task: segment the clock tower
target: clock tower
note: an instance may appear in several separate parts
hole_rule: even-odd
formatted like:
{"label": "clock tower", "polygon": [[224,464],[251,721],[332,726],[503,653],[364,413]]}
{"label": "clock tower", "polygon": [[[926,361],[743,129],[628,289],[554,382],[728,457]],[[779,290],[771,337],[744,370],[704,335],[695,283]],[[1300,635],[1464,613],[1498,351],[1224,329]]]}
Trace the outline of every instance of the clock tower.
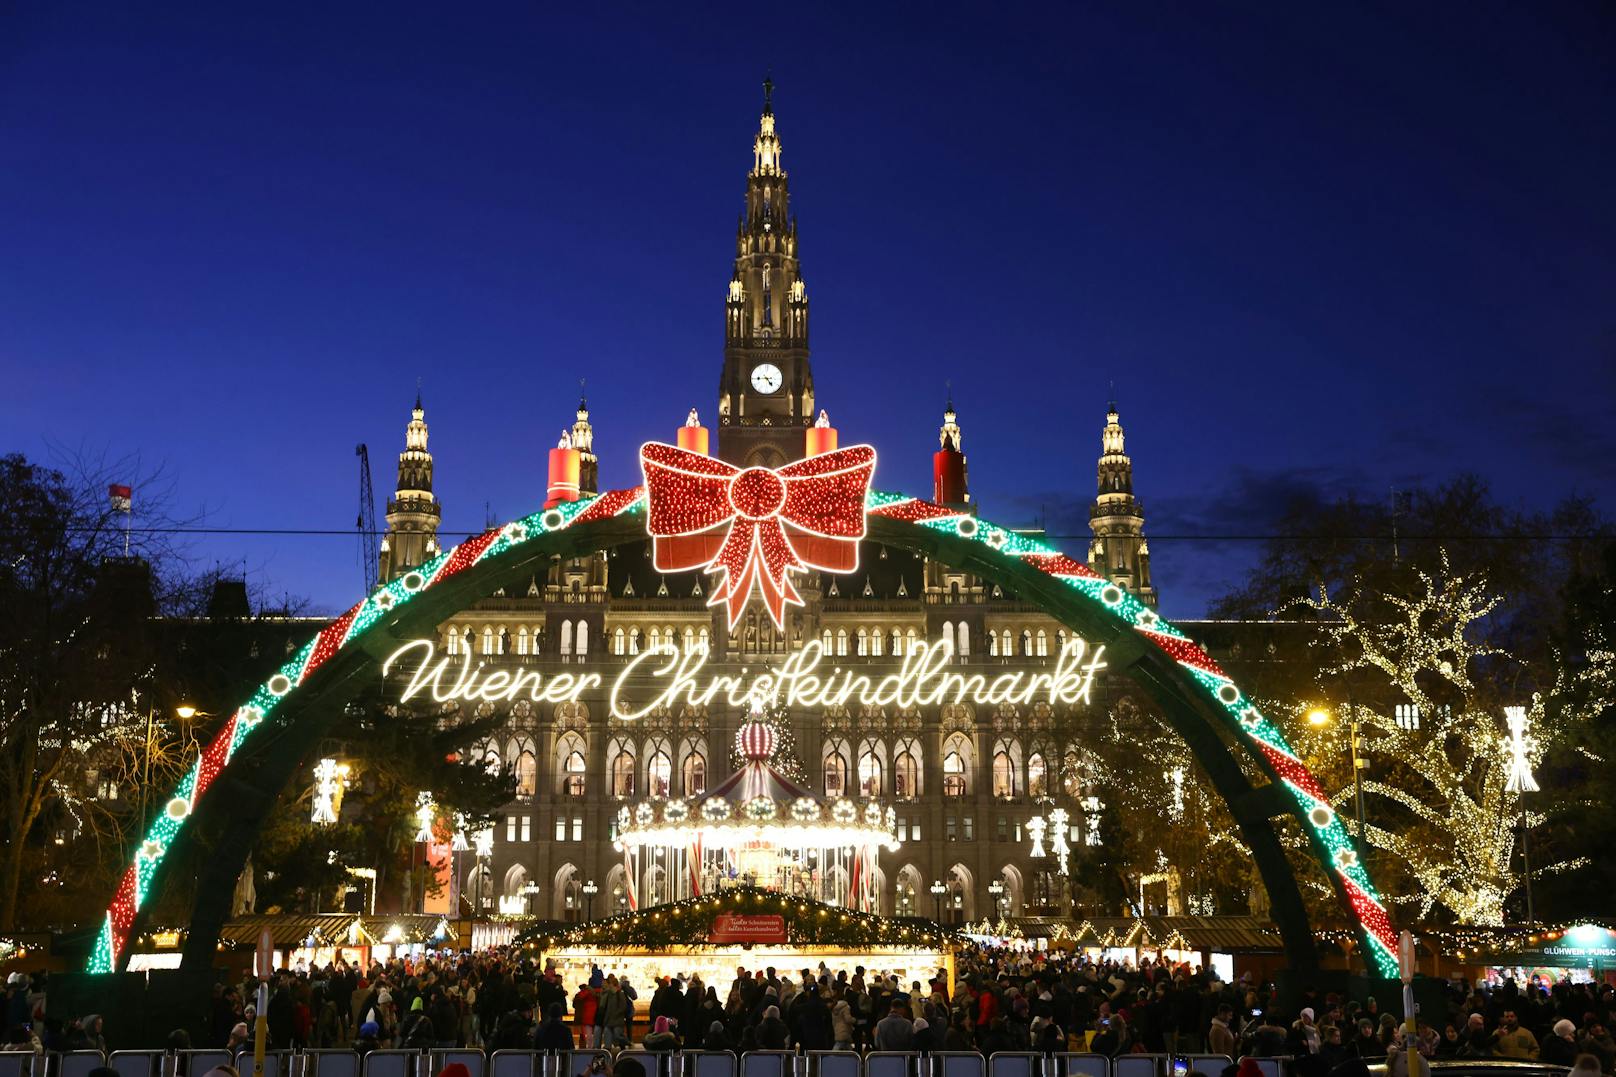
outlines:
{"label": "clock tower", "polygon": [[737,228],[735,265],[726,292],[724,364],[719,390],[718,457],[737,465],[775,467],[805,455],[805,432],[816,413],[808,346],[808,300],[798,261],[796,220],[790,215],[787,183],[772,105],[773,82],[764,80],[764,105],[754,146],[754,164],[748,175],[745,205]]}

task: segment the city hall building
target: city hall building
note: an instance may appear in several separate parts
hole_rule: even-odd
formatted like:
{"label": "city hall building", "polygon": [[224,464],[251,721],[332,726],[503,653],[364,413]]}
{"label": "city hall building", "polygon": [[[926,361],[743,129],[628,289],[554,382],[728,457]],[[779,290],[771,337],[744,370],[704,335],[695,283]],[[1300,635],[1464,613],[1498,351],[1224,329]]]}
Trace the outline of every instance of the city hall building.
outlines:
{"label": "city hall building", "polygon": [[[477,748],[478,756],[515,774],[516,790],[501,822],[459,866],[453,888],[463,906],[570,920],[656,905],[678,894],[669,865],[652,858],[631,867],[614,843],[627,805],[706,794],[736,771],[734,741],[748,709],[730,704],[645,706],[633,721],[614,717],[609,693],[623,670],[649,668],[640,657],[669,648],[705,652],[708,675],[774,667],[816,640],[827,664],[881,675],[896,669],[920,641],[948,641],[955,665],[989,672],[1049,670],[1069,640],[1065,627],[998,587],[914,554],[864,541],[855,573],[797,575],[803,605],[787,607],[782,629],[756,599],[732,628],[725,610],[709,605],[714,580],[703,572],[659,573],[648,541],[551,564],[548,573],[475,602],[438,626],[432,652],[439,658],[496,670],[600,674],[599,693],[561,704],[479,702],[476,713],[502,717],[502,733]],[[1056,804],[1070,812],[1070,845],[1095,841],[1091,818],[1099,803],[1085,783],[1082,742],[1128,688],[1120,678],[1101,677],[1087,703],[924,707],[839,706],[788,714],[802,784],[823,797],[875,798],[893,808],[898,848],[883,850],[874,877],[879,912],[962,920],[1062,911],[1068,890],[1049,857],[1033,859],[1026,821]],[[811,365],[809,301],[774,112],[767,96],[754,145],[732,271],[723,289],[725,327],[716,398],[699,415],[711,426],[711,454],[738,466],[777,467],[802,458],[827,435]],[[1090,515],[1089,565],[1154,606],[1149,554],[1118,412],[1114,403],[1098,424],[1098,484]],[[381,577],[393,579],[439,553],[440,490],[435,489],[426,409],[419,397],[409,418],[381,550]],[[595,429],[582,399],[550,482],[552,497],[596,494],[599,455],[635,453],[639,444]],[[912,451],[934,456],[934,501],[970,508],[963,427],[970,422],[948,402],[935,444],[917,441]],[[852,882],[831,866],[825,892],[845,903]],[[395,669],[387,687],[395,693],[406,675]],[[641,705],[632,676],[624,698]]]}

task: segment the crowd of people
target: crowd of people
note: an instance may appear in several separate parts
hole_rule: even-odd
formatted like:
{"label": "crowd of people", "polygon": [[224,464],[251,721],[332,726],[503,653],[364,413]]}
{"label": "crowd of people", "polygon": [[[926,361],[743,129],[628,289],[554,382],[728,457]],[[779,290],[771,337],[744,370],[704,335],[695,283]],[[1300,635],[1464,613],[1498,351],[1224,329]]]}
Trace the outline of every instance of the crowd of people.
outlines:
{"label": "crowd of people", "polygon": [[[1371,998],[1361,1003],[1311,991],[1282,1013],[1270,985],[1221,982],[1206,969],[1146,961],[1137,966],[1094,962],[1062,952],[979,952],[960,955],[953,985],[941,969],[907,983],[857,967],[784,969],[738,967],[719,984],[677,975],[641,985],[597,969],[582,983],[565,984],[556,969],[509,949],[355,966],[344,964],[278,972],[268,986],[267,1030],[272,1048],[454,1048],[562,1050],[638,1046],[650,1051],[698,1050],[1015,1051],[1290,1057],[1296,1077],[1361,1076],[1368,1064],[1407,1055],[1403,1024]],[[1616,1073],[1616,1043],[1610,1032],[1616,986],[1566,981],[1492,987],[1452,984],[1446,1014],[1421,1014],[1415,1048],[1425,1058],[1508,1058],[1558,1064],[1589,1075]],[[47,1011],[45,978],[12,974],[6,1001],[9,1050],[108,1049],[105,1025],[98,1015],[62,1022]],[[217,985],[200,1047],[250,1048],[258,982]],[[168,1042],[175,1051],[192,1047],[190,1033],[177,1029]]]}

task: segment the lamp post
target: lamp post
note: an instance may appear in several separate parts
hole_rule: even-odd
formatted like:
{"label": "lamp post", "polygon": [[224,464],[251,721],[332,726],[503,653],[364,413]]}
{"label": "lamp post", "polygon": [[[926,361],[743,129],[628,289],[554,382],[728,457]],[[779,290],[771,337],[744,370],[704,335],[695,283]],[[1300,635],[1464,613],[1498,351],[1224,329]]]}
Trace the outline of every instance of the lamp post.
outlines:
{"label": "lamp post", "polygon": [[946,889],[943,883],[939,880],[934,880],[930,887],[930,892],[934,898],[935,912],[935,921],[940,926],[942,922],[941,919],[941,911],[942,897]]}
{"label": "lamp post", "polygon": [[525,906],[527,915],[531,916],[534,915],[533,906],[533,899],[539,893],[540,887],[536,882],[528,882],[521,887],[520,892],[525,897]]}
{"label": "lamp post", "polygon": [[1003,895],[1005,888],[1001,880],[995,879],[989,883],[987,888],[994,901],[996,910],[1002,920],[1006,914]]}
{"label": "lamp post", "polygon": [[585,898],[586,904],[586,920],[593,920],[592,908],[594,898],[598,891],[598,886],[592,879],[585,882],[582,888],[582,892]]}
{"label": "lamp post", "polygon": [[1527,734],[1529,721],[1523,706],[1509,706],[1504,708],[1510,735],[1510,772],[1504,790],[1518,794],[1521,804],[1520,820],[1523,861],[1523,880],[1528,925],[1536,922],[1531,881],[1528,816],[1525,808],[1524,793],[1539,791],[1539,786],[1531,770],[1530,753],[1532,743]]}

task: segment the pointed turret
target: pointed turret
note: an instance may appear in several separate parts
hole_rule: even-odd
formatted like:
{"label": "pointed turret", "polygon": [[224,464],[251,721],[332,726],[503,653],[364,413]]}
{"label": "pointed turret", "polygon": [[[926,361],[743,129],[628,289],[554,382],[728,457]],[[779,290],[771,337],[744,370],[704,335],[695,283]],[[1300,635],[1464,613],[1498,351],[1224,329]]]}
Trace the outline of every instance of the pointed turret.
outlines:
{"label": "pointed turret", "polygon": [[939,504],[962,507],[969,504],[967,461],[962,449],[962,434],[950,392],[939,434],[940,449],[934,453],[934,501]]}
{"label": "pointed turret", "polygon": [[405,449],[399,456],[396,490],[387,503],[386,517],[388,530],[381,543],[379,571],[382,581],[391,580],[427,561],[439,552],[436,537],[442,510],[433,493],[433,458],[428,449],[428,429],[419,387],[405,435]]}
{"label": "pointed turret", "polygon": [[598,494],[598,459],[592,450],[592,430],[586,396],[583,395],[583,384],[581,380],[580,385],[580,399],[576,415],[576,420],[571,430],[571,445],[580,453],[579,491],[586,496]]}
{"label": "pointed turret", "polygon": [[1142,505],[1133,493],[1131,461],[1125,451],[1125,439],[1116,403],[1109,404],[1102,436],[1102,453],[1098,463],[1096,499],[1091,507],[1091,530],[1093,534],[1089,556],[1089,567],[1130,591],[1145,604],[1154,607],[1158,597],[1151,582],[1148,545],[1143,534],[1144,519]]}

